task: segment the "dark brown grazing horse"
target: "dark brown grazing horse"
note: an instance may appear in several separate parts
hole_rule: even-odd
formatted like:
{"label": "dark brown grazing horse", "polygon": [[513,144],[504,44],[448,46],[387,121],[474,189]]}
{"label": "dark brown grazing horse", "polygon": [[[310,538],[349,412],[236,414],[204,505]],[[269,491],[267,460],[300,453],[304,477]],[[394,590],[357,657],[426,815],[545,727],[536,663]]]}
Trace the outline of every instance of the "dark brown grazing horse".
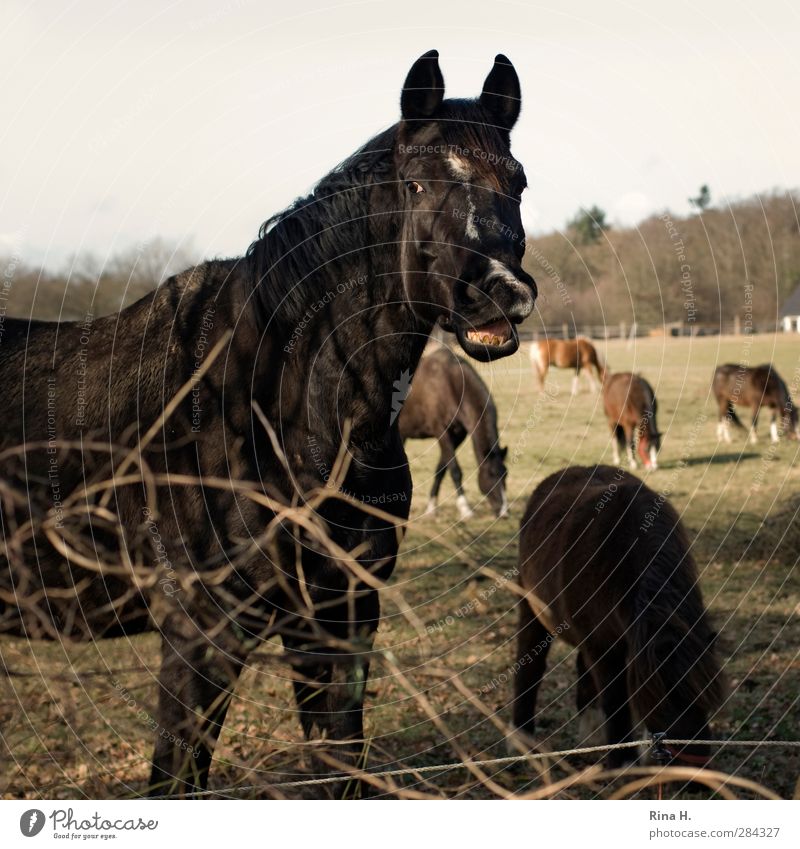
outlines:
{"label": "dark brown grazing horse", "polygon": [[734,411],[734,405],[750,406],[752,414],[749,438],[754,445],[757,441],[756,428],[761,407],[767,407],[771,413],[770,434],[772,443],[779,442],[779,429],[789,439],[797,439],[800,435],[797,411],[786,384],[771,364],[749,367],[737,364],[726,364],[716,367],[712,387],[718,406],[717,438],[731,443],[730,422],[740,428],[745,428]]}
{"label": "dark brown grazing horse", "polygon": [[[665,732],[669,739],[709,739],[708,719],[722,702],[724,686],[714,648],[715,640],[702,599],[697,572],[684,531],[671,504],[624,470],[608,466],[566,468],[548,477],[533,491],[521,524],[519,580],[527,595],[520,601],[513,718],[514,726],[524,732],[511,738],[529,745],[535,732],[537,690],[544,675],[548,650],[556,633],[578,650],[576,699],[578,712],[585,720],[590,709],[603,708],[608,745],[631,741],[635,721],[642,721],[651,733]],[[704,765],[709,755],[708,746],[692,744],[670,752],[677,763]],[[606,759],[610,767],[618,767],[635,758],[635,748],[610,750]]]}
{"label": "dark brown grazing horse", "polygon": [[637,449],[645,468],[657,469],[657,455],[660,448],[660,436],[656,423],[657,403],[653,389],[645,379],[629,372],[620,372],[606,377],[603,383],[603,402],[612,437],[613,462],[618,465],[621,460],[620,451],[625,450],[630,469],[636,469],[635,453]]}
{"label": "dark brown grazing horse", "polygon": [[601,360],[593,344],[586,337],[578,337],[574,339],[545,339],[532,342],[529,352],[534,378],[539,389],[543,388],[545,379],[550,366],[573,369],[575,373],[572,383],[572,394],[576,395],[578,391],[580,374],[583,373],[595,390],[599,390],[606,373],[606,366]]}
{"label": "dark brown grazing horse", "polygon": [[[510,151],[510,133],[521,108],[519,78],[506,56],[498,55],[478,99],[446,99],[437,51],[429,51],[411,66],[400,97],[401,120],[371,140],[318,183],[313,192],[266,222],[244,258],[210,261],[179,274],[118,315],[61,324],[7,319],[0,326],[0,366],[4,408],[0,447],[0,501],[5,539],[0,568],[0,631],[18,636],[92,640],[158,629],[163,645],[150,792],[190,794],[206,785],[213,752],[234,688],[251,652],[279,634],[290,662],[300,720],[307,737],[323,737],[340,763],[361,764],[364,750],[362,708],[380,609],[378,588],[392,573],[412,494],[408,463],[392,411],[392,381],[414,370],[435,323],[454,333],[465,353],[484,362],[514,353],[520,344],[516,327],[534,309],[535,283],[521,267],[524,245],[520,206],[526,176]],[[300,507],[316,521],[298,521]],[[349,456],[339,462],[346,433]]]}
{"label": "dark brown grazing horse", "polygon": [[463,490],[462,472],[455,455],[457,449],[467,436],[471,436],[478,467],[478,485],[500,519],[508,515],[508,503],[505,489],[507,448],[500,448],[495,404],[488,388],[472,366],[462,358],[454,355],[448,348],[443,347],[423,357],[415,373],[411,390],[403,405],[399,418],[400,435],[403,439],[434,438],[439,441],[440,459],[436,469],[426,512],[435,513],[441,482],[449,468],[457,492],[457,506],[462,520],[469,519],[473,514]]}

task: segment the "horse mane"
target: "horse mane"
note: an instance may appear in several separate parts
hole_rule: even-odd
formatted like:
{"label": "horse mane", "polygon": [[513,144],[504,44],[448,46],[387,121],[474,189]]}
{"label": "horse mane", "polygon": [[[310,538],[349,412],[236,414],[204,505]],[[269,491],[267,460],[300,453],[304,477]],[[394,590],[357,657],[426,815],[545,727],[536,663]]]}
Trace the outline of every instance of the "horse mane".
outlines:
{"label": "horse mane", "polygon": [[714,648],[716,636],[710,626],[699,587],[697,570],[685,532],[673,507],[663,498],[656,508],[649,498],[643,498],[640,507],[642,518],[658,511],[646,533],[640,533],[637,547],[646,563],[633,594],[634,619],[631,625],[632,646],[629,664],[629,684],[632,698],[641,717],[646,717],[666,701],[674,701],[673,691],[684,691],[687,700],[711,714],[722,703],[724,692],[723,676]]}
{"label": "horse mane", "polygon": [[248,248],[246,258],[250,266],[251,282],[264,327],[272,320],[289,324],[298,322],[315,292],[324,292],[326,281],[335,285],[342,283],[340,267],[333,269],[332,260],[350,256],[354,269],[358,262],[358,253],[374,241],[373,232],[381,226],[380,220],[369,220],[371,188],[394,178],[393,154],[397,129],[396,125],[375,136],[321,179],[307,196],[298,198],[286,209],[272,216],[261,225],[258,237]]}

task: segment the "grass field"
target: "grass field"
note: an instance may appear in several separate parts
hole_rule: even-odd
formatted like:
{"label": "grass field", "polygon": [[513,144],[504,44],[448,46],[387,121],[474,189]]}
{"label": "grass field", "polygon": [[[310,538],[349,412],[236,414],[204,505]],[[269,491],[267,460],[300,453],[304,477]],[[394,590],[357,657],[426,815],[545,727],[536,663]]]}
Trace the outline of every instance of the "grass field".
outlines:
{"label": "grass field", "polygon": [[[570,374],[552,371],[543,394],[533,389],[525,346],[517,356],[480,369],[498,404],[503,444],[508,446],[510,518],[497,521],[479,501],[474,459],[466,445],[460,451],[468,495],[477,509],[470,523],[457,523],[451,483],[446,481],[437,517],[421,517],[438,452],[433,441],[408,443],[416,488],[411,523],[392,583],[422,623],[416,629],[387,592],[377,646],[390,652],[403,676],[377,664],[368,689],[367,719],[373,762],[419,766],[457,761],[462,754],[505,755],[502,729],[491,713],[505,722],[511,684],[502,679],[513,659],[513,595],[486,570],[501,576],[515,567],[517,524],[531,489],[549,473],[568,465],[610,462],[610,444],[599,398],[584,385],[578,396],[570,396]],[[737,432],[732,445],[717,444],[710,380],[715,363],[773,361],[789,385],[798,386],[800,339],[764,337],[649,339],[609,342],[605,355],[613,370],[635,369],[648,377],[659,399],[659,428],[664,434],[659,470],[647,474],[647,484],[671,498],[692,535],[706,601],[718,630],[732,691],[713,728],[723,738],[800,740],[800,583],[796,564],[799,535],[794,518],[800,484],[799,443],[787,440],[772,448],[764,421],[759,444],[751,447]],[[143,791],[152,743],[147,718],[153,714],[158,641],[152,636],[64,650],[60,646],[7,641],[3,647],[7,665],[21,675],[0,682],[0,723],[7,737],[0,791],[7,796],[129,796]],[[244,673],[213,767],[212,785],[265,783],[273,774],[294,771],[300,734],[282,667],[265,656]],[[550,667],[540,695],[542,740],[554,750],[580,744],[574,712],[574,656],[559,642],[550,653]],[[793,795],[800,772],[800,749],[720,750],[713,766],[760,782],[784,797]],[[444,794],[470,796],[494,795],[461,770],[430,779]],[[510,791],[529,789],[534,776],[527,768],[494,772],[495,781]],[[603,787],[565,791],[563,797],[597,795]],[[45,686],[44,673],[59,679]]]}

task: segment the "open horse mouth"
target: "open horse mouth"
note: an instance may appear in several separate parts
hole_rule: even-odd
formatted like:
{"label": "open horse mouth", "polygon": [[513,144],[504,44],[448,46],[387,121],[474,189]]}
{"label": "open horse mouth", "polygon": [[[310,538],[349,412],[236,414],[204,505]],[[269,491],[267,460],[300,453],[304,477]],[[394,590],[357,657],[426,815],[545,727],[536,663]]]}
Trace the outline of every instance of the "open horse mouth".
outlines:
{"label": "open horse mouth", "polygon": [[503,357],[513,353],[518,349],[519,339],[516,327],[507,318],[503,317],[482,325],[465,328],[456,323],[455,332],[461,346],[467,354],[480,361],[489,361]]}
{"label": "open horse mouth", "polygon": [[513,334],[513,330],[512,326],[508,320],[504,318],[467,331],[466,337],[472,342],[495,346],[502,345],[511,339]]}

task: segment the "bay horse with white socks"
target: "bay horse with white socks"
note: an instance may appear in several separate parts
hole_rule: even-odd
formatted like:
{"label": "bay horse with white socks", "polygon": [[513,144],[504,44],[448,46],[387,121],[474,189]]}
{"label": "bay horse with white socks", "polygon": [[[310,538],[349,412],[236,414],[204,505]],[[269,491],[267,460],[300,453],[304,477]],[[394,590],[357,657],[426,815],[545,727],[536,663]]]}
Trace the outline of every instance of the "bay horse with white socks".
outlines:
{"label": "bay horse with white socks", "polygon": [[443,347],[423,357],[415,373],[411,390],[399,416],[400,435],[403,439],[436,438],[439,444],[440,458],[435,472],[426,513],[435,513],[442,480],[449,469],[457,492],[457,506],[461,520],[471,519],[473,513],[464,493],[462,472],[456,457],[456,450],[467,436],[471,436],[478,467],[478,485],[499,518],[509,515],[505,484],[507,470],[505,464],[507,449],[500,447],[495,403],[487,386],[468,362]]}
{"label": "bay horse with white socks", "polygon": [[645,467],[654,470],[658,468],[657,457],[660,447],[660,435],[656,423],[657,403],[654,391],[645,379],[629,372],[620,372],[606,377],[603,383],[603,402],[612,437],[613,462],[618,465],[621,460],[620,451],[624,450],[631,470],[636,469],[635,451],[637,451]]}
{"label": "bay horse with white socks", "polygon": [[606,366],[600,358],[594,345],[585,337],[578,337],[574,339],[546,339],[533,341],[529,350],[529,356],[537,388],[542,389],[551,364],[558,368],[571,369],[575,371],[572,383],[572,395],[578,392],[580,375],[584,374],[593,388],[599,390],[606,373]]}
{"label": "bay horse with white socks", "polygon": [[[513,354],[520,344],[516,326],[532,312],[537,288],[520,264],[524,253],[520,204],[526,176],[510,151],[510,134],[521,108],[519,77],[507,58],[498,54],[478,99],[446,99],[436,50],[415,61],[401,90],[401,120],[371,140],[319,182],[312,192],[266,222],[244,257],[210,261],[177,275],[125,311],[84,325],[5,319],[0,347],[4,408],[0,478],[3,482],[4,534],[31,521],[36,496],[50,525],[38,535],[29,561],[7,544],[0,574],[0,631],[28,638],[93,640],[157,629],[163,640],[150,793],[187,795],[206,787],[212,756],[238,678],[252,651],[279,634],[291,664],[300,721],[307,737],[323,737],[341,763],[360,765],[365,751],[362,711],[374,635],[380,615],[377,585],[391,576],[412,493],[408,463],[392,411],[392,381],[414,370],[435,324],[453,333],[466,353],[482,362]],[[315,511],[336,547],[324,547],[291,519],[290,507],[299,504]],[[350,457],[335,495],[309,502],[306,495],[323,492],[341,453],[344,432]],[[58,528],[71,521],[78,504],[84,541],[67,559]],[[124,548],[128,541],[150,540],[149,522],[156,522],[161,548],[144,563]],[[112,571],[94,568],[93,548],[101,539],[123,547]],[[165,563],[186,575],[185,592],[162,592],[157,569]],[[95,478],[91,462],[101,455],[104,480],[120,475],[111,490],[82,489]],[[9,483],[21,478],[26,496],[13,500]],[[330,553],[355,552],[356,566]],[[381,504],[389,518],[361,508]],[[336,795],[359,783],[333,784]],[[278,535],[262,545],[268,527]]]}
{"label": "bay horse with white socks", "polygon": [[779,429],[788,439],[797,439],[800,434],[797,411],[786,384],[771,364],[749,367],[737,364],[724,364],[716,368],[712,385],[719,412],[717,430],[718,439],[731,443],[730,422],[739,428],[745,429],[734,409],[735,404],[751,407],[751,425],[748,438],[753,445],[757,442],[756,426],[761,409],[766,406],[771,412],[770,432],[771,442],[779,442]]}
{"label": "bay horse with white socks", "polygon": [[[720,665],[715,652],[716,636],[710,626],[700,590],[697,571],[684,530],[672,505],[628,472],[608,466],[566,468],[545,479],[532,493],[520,526],[519,582],[526,594],[519,604],[513,711],[514,733],[508,743],[529,748],[535,742],[537,693],[545,671],[548,651],[556,634],[577,649],[576,703],[582,727],[578,746],[589,745],[590,712],[602,711],[608,745],[632,741],[635,721],[642,721],[651,733],[665,732],[668,739],[709,740],[709,718],[722,702],[724,687]],[[709,758],[708,745],[690,744],[670,751],[674,764],[705,765]],[[609,750],[606,761],[613,769],[637,758],[635,748]]]}

